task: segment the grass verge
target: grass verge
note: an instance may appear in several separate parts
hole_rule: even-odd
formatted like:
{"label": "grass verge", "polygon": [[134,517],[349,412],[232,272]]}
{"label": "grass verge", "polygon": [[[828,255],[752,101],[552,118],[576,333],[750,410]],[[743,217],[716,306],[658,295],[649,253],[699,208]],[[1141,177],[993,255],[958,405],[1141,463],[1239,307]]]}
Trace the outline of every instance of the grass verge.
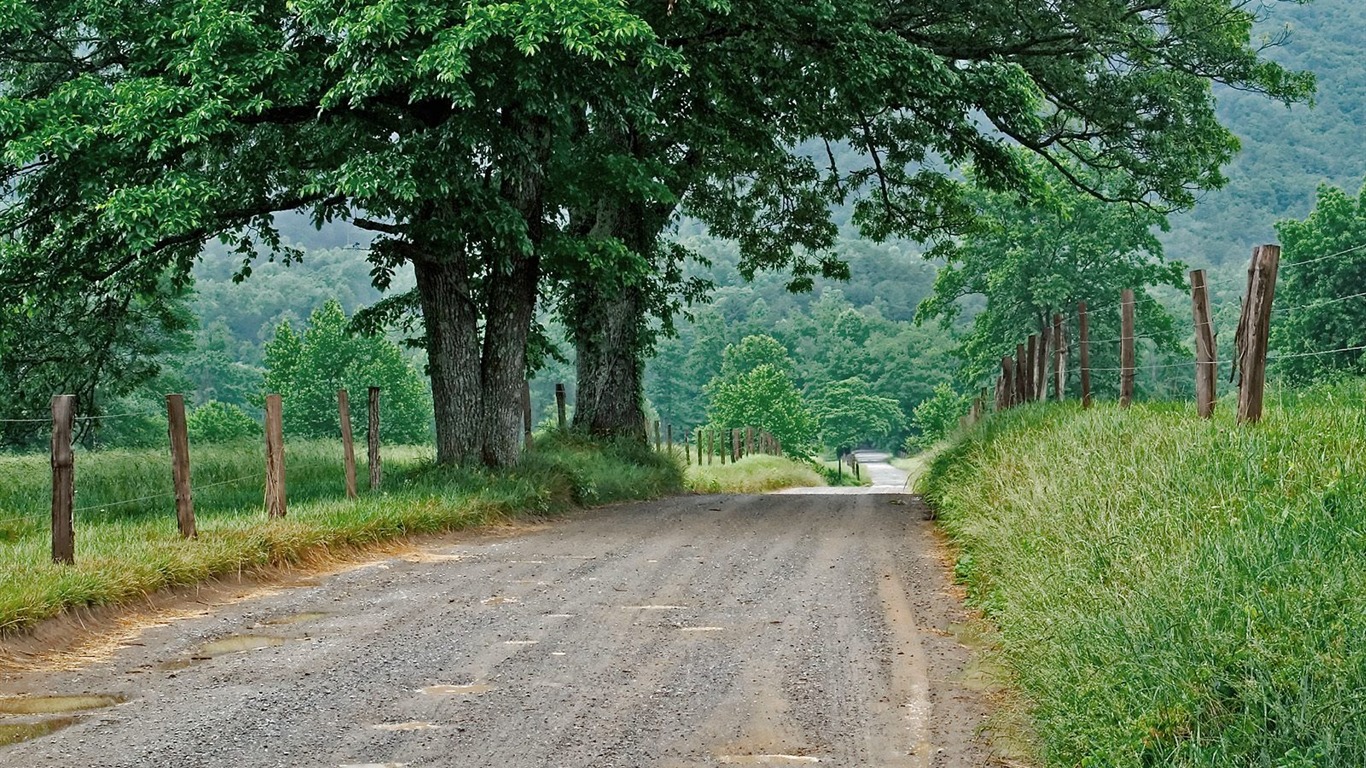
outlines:
{"label": "grass verge", "polygon": [[1051,766],[1258,766],[1290,768],[1361,766],[1366,756],[1366,416],[1363,384],[1343,384],[1283,395],[1257,427],[1237,427],[1226,401],[1214,421],[1202,422],[1187,405],[1139,404],[1126,412],[1105,404],[1085,412],[1074,406],[1032,406],[994,417],[935,457],[922,486],[960,550],[957,571],[974,601],[1000,628],[1000,654],[1034,715],[1044,763]]}
{"label": "grass verge", "polygon": [[827,481],[810,464],[796,461],[789,458],[762,454],[754,454],[724,465],[689,466],[686,475],[687,488],[700,493],[757,493],[794,487],[825,486]]}
{"label": "grass verge", "polygon": [[[255,446],[225,446],[194,451],[194,482],[206,489],[195,493],[199,538],[187,542],[177,536],[173,502],[164,497],[129,503],[116,502],[153,496],[170,488],[168,460],[161,453],[117,450],[77,456],[76,566],[60,566],[50,563],[47,515],[48,470],[43,457],[0,457],[0,474],[6,478],[0,500],[0,633],[20,631],[73,606],[96,606],[129,601],[159,589],[195,583],[217,575],[272,565],[295,563],[333,551],[357,548],[391,538],[483,525],[523,513],[549,515],[578,506],[662,496],[682,490],[682,472],[675,462],[627,445],[601,445],[564,436],[539,436],[535,451],[513,470],[497,473],[434,466],[423,450],[386,448],[385,489],[350,502],[342,495],[340,444],[300,443],[288,448],[286,477],[290,503],[286,519],[265,520],[257,469],[263,465]],[[248,480],[209,487],[212,483],[244,475]]]}

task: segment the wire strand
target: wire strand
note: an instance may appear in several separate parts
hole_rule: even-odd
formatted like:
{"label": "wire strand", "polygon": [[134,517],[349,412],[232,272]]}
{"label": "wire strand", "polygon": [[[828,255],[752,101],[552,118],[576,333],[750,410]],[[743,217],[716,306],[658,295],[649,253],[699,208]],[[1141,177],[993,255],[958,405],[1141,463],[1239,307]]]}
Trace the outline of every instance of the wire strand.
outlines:
{"label": "wire strand", "polygon": [[1339,251],[1335,253],[1313,258],[1292,262],[1284,262],[1279,265],[1282,268],[1299,266],[1311,264],[1329,260],[1361,250],[1366,249],[1366,242],[1359,245]]}

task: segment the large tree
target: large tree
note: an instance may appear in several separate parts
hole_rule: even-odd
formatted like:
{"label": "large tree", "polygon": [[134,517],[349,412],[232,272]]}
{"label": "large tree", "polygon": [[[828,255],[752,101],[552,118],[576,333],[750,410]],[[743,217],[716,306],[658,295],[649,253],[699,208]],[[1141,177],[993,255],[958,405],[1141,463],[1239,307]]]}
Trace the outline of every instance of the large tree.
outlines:
{"label": "large tree", "polygon": [[[736,238],[746,256],[745,268],[791,269],[794,289],[808,288],[811,273],[839,274],[842,265],[824,255],[833,235],[824,203],[853,203],[855,223],[866,236],[946,240],[973,227],[977,211],[956,171],[971,164],[982,187],[1030,193],[1041,166],[1098,200],[1164,210],[1189,206],[1196,192],[1224,184],[1220,168],[1234,153],[1238,142],[1214,117],[1211,83],[1219,82],[1288,102],[1306,97],[1313,81],[1260,58],[1250,32],[1263,5],[1242,0],[1083,0],[1074,2],[976,0],[917,4],[843,3],[838,8],[801,2],[731,4],[728,16],[684,4],[649,19],[689,65],[651,82],[651,111],[631,113],[612,133],[629,136],[634,154],[680,171],[657,176],[657,186],[635,184],[648,214],[617,217],[630,231],[603,227],[601,232],[636,253],[636,269],[658,265],[658,237],[676,208],[704,220],[713,233]],[[580,417],[594,431],[638,433],[639,357],[648,345],[647,303],[637,299],[646,279],[635,275],[619,287],[599,279],[581,283],[567,318],[580,351]],[[834,147],[856,149],[857,163],[841,168]],[[605,417],[595,409],[604,388],[617,398]],[[814,141],[826,151],[812,155],[793,150]]]}
{"label": "large tree", "polygon": [[669,68],[677,58],[638,16],[611,0],[498,3],[344,3],[321,0],[256,4],[180,0],[159,4],[70,0],[23,7],[0,18],[0,133],[8,207],[0,215],[0,289],[7,304],[114,280],[125,286],[148,286],[169,268],[183,282],[207,238],[220,237],[242,254],[244,276],[257,253],[297,257],[281,244],[272,213],[305,209],[320,223],[341,217],[380,235],[371,253],[379,285],[403,262],[415,266],[437,416],[439,461],[508,464],[517,456],[518,402],[544,256],[562,246],[561,210],[578,198],[574,133],[584,113],[630,108],[632,98],[609,73],[616,67]]}

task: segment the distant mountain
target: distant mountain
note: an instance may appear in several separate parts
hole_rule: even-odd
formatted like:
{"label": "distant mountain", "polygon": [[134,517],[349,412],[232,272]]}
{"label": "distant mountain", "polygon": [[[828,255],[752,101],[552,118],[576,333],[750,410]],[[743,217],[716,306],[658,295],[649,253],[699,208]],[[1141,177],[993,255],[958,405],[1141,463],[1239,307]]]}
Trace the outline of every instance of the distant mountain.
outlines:
{"label": "distant mountain", "polygon": [[1366,179],[1366,55],[1366,3],[1361,0],[1315,0],[1306,6],[1288,2],[1265,3],[1268,18],[1257,30],[1270,41],[1288,32],[1286,43],[1266,51],[1270,58],[1291,68],[1313,71],[1319,80],[1315,105],[1286,108],[1260,96],[1226,89],[1217,90],[1220,118],[1242,139],[1242,151],[1225,171],[1231,182],[1224,189],[1206,194],[1193,211],[1172,217],[1172,231],[1163,238],[1169,257],[1200,266],[1242,263],[1255,245],[1276,240],[1272,225],[1281,218],[1303,218],[1312,208],[1316,187],[1327,182],[1355,193]]}

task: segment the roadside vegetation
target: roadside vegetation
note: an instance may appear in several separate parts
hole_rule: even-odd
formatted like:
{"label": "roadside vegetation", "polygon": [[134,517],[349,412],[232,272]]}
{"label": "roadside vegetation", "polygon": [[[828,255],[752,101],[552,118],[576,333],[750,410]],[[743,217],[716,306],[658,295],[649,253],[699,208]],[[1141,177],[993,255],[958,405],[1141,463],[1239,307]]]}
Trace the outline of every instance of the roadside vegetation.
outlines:
{"label": "roadside vegetation", "polygon": [[1106,403],[1084,412],[1077,405],[1032,405],[995,416],[935,456],[922,486],[959,549],[957,571],[974,601],[999,628],[999,654],[1033,713],[1045,766],[1263,766],[1278,768],[1359,766],[1366,749],[1366,503],[1366,384],[1352,381],[1279,394],[1258,427],[1237,427],[1227,400],[1211,423],[1200,421],[1189,404],[1138,404],[1126,412]]}
{"label": "roadside vegetation", "polygon": [[689,489],[699,493],[758,493],[795,487],[826,486],[828,481],[808,462],[803,462],[784,457],[761,454],[755,454],[725,465],[717,464],[687,467],[686,482]]}
{"label": "roadside vegetation", "polygon": [[[77,455],[76,566],[57,566],[50,563],[48,509],[50,490],[46,456],[0,456],[0,571],[0,633],[19,631],[71,607],[104,605],[134,600],[158,589],[195,583],[219,575],[273,565],[307,563],[343,551],[405,536],[485,525],[521,515],[551,515],[584,505],[657,497],[682,490],[683,478],[677,463],[625,443],[607,445],[547,434],[515,469],[500,472],[433,466],[430,449],[385,447],[384,490],[348,502],[343,493],[340,444],[322,441],[294,443],[287,447],[288,516],[268,521],[262,506],[261,449],[254,444],[230,444],[197,449],[194,454],[198,539],[184,542],[177,533],[167,458],[159,451],[113,450]],[[153,496],[160,498],[131,503],[118,503]]]}

